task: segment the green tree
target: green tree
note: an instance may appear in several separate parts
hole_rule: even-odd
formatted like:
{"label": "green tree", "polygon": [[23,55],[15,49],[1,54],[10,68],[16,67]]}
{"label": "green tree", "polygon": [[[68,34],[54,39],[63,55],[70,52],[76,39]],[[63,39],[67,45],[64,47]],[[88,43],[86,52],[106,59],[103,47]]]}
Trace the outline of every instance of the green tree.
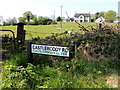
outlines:
{"label": "green tree", "polygon": [[105,13],[106,12],[103,11],[95,13],[95,19],[96,19],[102,16],[103,18],[105,14]]}
{"label": "green tree", "polygon": [[17,23],[17,19],[14,17],[15,18],[11,19],[11,23],[12,25],[16,25]]}
{"label": "green tree", "polygon": [[95,14],[95,19],[99,18],[99,14],[101,13],[98,12],[96,13]]}
{"label": "green tree", "polygon": [[48,25],[52,23],[52,20],[48,18],[40,16],[39,18],[38,16],[38,24],[43,25]]}
{"label": "green tree", "polygon": [[63,20],[62,19],[59,15],[57,18],[58,23],[59,22]]}
{"label": "green tree", "polygon": [[36,15],[34,15],[33,19],[33,23],[34,25],[38,25],[38,19]]}
{"label": "green tree", "polygon": [[105,16],[105,12],[103,11],[102,10],[99,14],[99,18],[100,16],[104,17]]}
{"label": "green tree", "polygon": [[116,16],[116,12],[111,10],[105,13],[105,17],[109,22],[113,22],[115,20]]}
{"label": "green tree", "polygon": [[23,17],[25,17],[28,23],[31,19],[33,19],[34,16],[31,11],[26,11],[23,15]]}
{"label": "green tree", "polygon": [[66,18],[66,22],[70,22],[70,19],[68,18]]}
{"label": "green tree", "polygon": [[24,17],[19,17],[18,19],[20,20],[18,21],[25,24],[26,22],[26,18]]}
{"label": "green tree", "polygon": [[17,21],[15,17],[14,18],[10,19],[12,18],[6,19],[6,22],[4,22],[4,25],[16,25],[17,23]]}

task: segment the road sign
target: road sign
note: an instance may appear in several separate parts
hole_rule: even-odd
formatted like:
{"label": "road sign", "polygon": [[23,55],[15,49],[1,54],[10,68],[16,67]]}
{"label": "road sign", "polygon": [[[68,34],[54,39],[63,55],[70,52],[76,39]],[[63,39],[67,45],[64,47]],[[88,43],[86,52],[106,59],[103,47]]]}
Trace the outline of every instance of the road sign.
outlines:
{"label": "road sign", "polygon": [[31,52],[33,53],[40,54],[51,55],[56,56],[69,57],[69,48],[67,47],[58,46],[54,46],[50,45],[52,46],[48,45],[42,45],[32,44],[31,47]]}

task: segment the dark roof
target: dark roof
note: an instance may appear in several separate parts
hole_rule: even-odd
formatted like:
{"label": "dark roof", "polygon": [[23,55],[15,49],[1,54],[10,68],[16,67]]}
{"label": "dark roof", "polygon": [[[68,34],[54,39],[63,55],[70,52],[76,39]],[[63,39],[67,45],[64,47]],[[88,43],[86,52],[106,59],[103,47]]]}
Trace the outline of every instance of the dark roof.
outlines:
{"label": "dark roof", "polygon": [[81,15],[88,17],[90,17],[90,13],[77,13],[73,16],[75,17],[79,17]]}

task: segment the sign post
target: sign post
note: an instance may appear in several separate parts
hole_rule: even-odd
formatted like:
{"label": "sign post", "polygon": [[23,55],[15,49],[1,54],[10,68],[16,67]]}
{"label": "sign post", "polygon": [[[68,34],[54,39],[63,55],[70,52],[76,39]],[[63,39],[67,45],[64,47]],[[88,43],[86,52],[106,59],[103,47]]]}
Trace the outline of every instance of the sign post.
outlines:
{"label": "sign post", "polygon": [[32,44],[32,41],[28,41],[27,44],[27,50],[28,62],[31,63],[33,62],[33,54],[37,54],[46,55],[53,56],[64,57],[69,58],[70,61],[74,56],[74,54],[75,50],[74,52],[75,48],[74,50],[75,46],[74,44],[70,44],[70,47],[56,46],[51,45],[39,44],[41,45],[36,44]]}
{"label": "sign post", "polygon": [[75,44],[70,44],[69,46],[70,52],[69,56],[70,54],[69,59],[70,61],[75,55]]}
{"label": "sign post", "polygon": [[30,39],[27,43],[27,52],[28,62],[31,63],[33,62],[33,55],[31,51],[31,47],[32,41]]}
{"label": "sign post", "polygon": [[24,44],[25,40],[25,36],[26,30],[24,30],[24,24],[22,23],[18,23],[17,30],[17,41],[19,44],[20,45]]}

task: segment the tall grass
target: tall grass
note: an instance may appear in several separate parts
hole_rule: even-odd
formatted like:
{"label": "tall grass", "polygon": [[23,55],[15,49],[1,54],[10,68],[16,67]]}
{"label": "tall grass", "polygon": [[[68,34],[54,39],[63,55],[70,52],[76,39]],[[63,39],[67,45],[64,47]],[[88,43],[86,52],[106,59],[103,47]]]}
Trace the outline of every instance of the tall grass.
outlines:
{"label": "tall grass", "polygon": [[[106,81],[105,77],[110,75],[113,74],[117,76],[119,69],[118,62],[114,60],[102,61],[95,61],[93,62],[85,60],[85,58],[81,56],[79,58],[73,59],[70,61],[59,60],[63,58],[56,58],[57,63],[52,62],[53,57],[39,56],[39,60],[40,61],[35,60],[38,59],[38,58],[34,58],[34,64],[26,63],[27,62],[27,58],[25,54],[25,52],[17,54],[14,54],[12,57],[11,55],[11,59],[6,61],[3,66],[3,75],[2,88],[21,88],[21,89],[25,88],[29,89],[44,88],[112,88],[112,86],[107,85],[105,81]],[[45,58],[50,58],[46,61],[45,62]],[[35,55],[34,57],[36,57]],[[40,63],[37,63],[38,62]]]}

